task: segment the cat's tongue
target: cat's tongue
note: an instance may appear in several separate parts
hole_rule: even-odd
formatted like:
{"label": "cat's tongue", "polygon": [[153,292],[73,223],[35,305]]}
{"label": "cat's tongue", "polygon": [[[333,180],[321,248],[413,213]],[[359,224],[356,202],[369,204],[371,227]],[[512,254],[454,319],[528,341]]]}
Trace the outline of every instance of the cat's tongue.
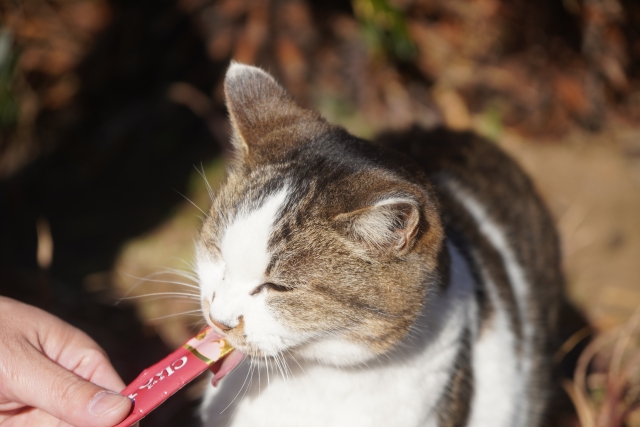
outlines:
{"label": "cat's tongue", "polygon": [[241,363],[245,356],[245,355],[237,350],[233,350],[232,352],[222,359],[217,361],[212,365],[210,369],[214,375],[212,380],[212,384],[214,387],[217,386],[218,382],[234,369]]}
{"label": "cat's tongue", "polygon": [[[239,351],[234,349],[226,342],[226,338],[209,328],[205,328],[200,334],[185,344],[187,348],[191,347],[198,351],[204,352],[210,344],[198,342],[200,340],[205,341],[214,345],[213,355],[217,350],[216,344],[224,343],[224,347],[220,351],[220,358],[216,360],[211,356],[209,369],[213,374],[212,385],[217,386],[218,382],[237,367],[244,359],[245,355]],[[204,332],[206,336],[202,339],[201,336]]]}

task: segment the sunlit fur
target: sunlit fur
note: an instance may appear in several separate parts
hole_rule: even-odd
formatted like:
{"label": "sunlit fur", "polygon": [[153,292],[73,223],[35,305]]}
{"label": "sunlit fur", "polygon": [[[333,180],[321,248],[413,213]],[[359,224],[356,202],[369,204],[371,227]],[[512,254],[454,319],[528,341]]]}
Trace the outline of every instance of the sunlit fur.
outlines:
{"label": "sunlit fur", "polygon": [[[481,194],[474,187],[475,177],[457,179],[442,168],[433,155],[415,157],[415,162],[383,145],[366,142],[323,120],[317,113],[299,107],[271,76],[257,68],[232,63],[224,83],[232,127],[236,158],[230,166],[227,180],[214,197],[197,244],[196,269],[204,318],[250,358],[216,388],[208,388],[202,411],[207,426],[364,426],[387,425],[452,427],[465,426],[539,426],[546,403],[548,340],[554,317],[540,314],[544,295],[529,290],[542,284],[535,272],[538,265],[549,265],[548,283],[556,290],[546,292],[548,311],[553,313],[561,280],[557,260],[554,228],[539,234],[540,243],[552,248],[538,259],[524,258],[511,223],[500,222],[496,209],[482,204],[507,195],[529,207],[520,220],[530,228],[548,226],[547,214],[528,185],[520,170],[507,160],[513,188],[501,192]],[[452,153],[452,164],[473,154]]]}

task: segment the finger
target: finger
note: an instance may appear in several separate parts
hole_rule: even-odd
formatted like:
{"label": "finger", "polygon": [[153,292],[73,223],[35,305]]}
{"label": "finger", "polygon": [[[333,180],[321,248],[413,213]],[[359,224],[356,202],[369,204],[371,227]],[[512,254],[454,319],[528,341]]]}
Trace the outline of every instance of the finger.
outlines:
{"label": "finger", "polygon": [[110,390],[120,391],[126,386],[111,364],[106,354],[98,344],[85,333],[53,316],[47,315],[51,317],[41,329],[38,339],[42,352],[55,362],[68,370],[73,372],[85,379]]}
{"label": "finger", "polygon": [[[53,361],[80,376],[105,388],[118,391],[123,389],[125,385],[113,368],[106,355],[99,345],[83,332],[58,318],[38,308],[5,298],[0,296],[0,336],[5,344],[11,341],[22,342],[27,341]],[[4,350],[0,346],[0,362],[9,363],[17,358],[22,359],[17,351],[5,346]],[[0,382],[0,392],[3,386]],[[0,394],[0,404],[3,402]]]}
{"label": "finger", "polygon": [[130,411],[131,401],[126,397],[85,380],[42,355],[38,350],[33,347],[24,351],[25,356],[15,368],[21,374],[14,376],[15,382],[11,387],[15,400],[30,406],[41,409],[58,419],[74,426],[83,427],[110,427],[115,425],[126,417]]}
{"label": "finger", "polygon": [[22,410],[11,413],[4,413],[0,412],[0,426],[21,427],[74,427],[64,422],[57,419],[43,411],[35,408],[23,408]]}
{"label": "finger", "polygon": [[120,391],[125,388],[125,385],[111,364],[107,356],[101,348],[90,338],[87,335],[76,329],[66,325],[69,329],[73,329],[73,334],[65,343],[64,347],[57,357],[54,361],[68,370],[73,372],[86,380],[110,390]]}
{"label": "finger", "polygon": [[97,360],[98,365],[95,370],[90,370],[91,374],[87,377],[83,371],[73,371],[77,374],[95,384],[110,390],[121,392],[126,386],[106,357],[102,358]]}

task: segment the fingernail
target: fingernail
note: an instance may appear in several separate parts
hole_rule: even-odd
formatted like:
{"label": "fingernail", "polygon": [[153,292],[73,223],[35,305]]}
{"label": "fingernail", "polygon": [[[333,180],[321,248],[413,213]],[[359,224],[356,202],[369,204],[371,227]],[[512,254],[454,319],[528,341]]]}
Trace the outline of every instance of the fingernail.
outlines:
{"label": "fingernail", "polygon": [[122,405],[130,401],[128,398],[120,394],[107,391],[101,391],[95,395],[90,403],[89,408],[90,412],[95,415],[101,417],[115,410]]}

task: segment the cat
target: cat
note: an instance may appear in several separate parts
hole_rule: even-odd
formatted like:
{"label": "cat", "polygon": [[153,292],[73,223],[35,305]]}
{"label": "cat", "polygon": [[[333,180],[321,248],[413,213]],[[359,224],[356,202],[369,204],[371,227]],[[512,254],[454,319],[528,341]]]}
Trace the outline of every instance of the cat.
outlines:
{"label": "cat", "polygon": [[511,159],[492,144],[471,133],[418,129],[383,135],[372,143],[352,136],[342,128],[328,123],[316,112],[300,107],[267,72],[255,67],[232,62],[225,78],[224,86],[236,153],[225,183],[216,194],[196,245],[196,271],[200,281],[202,309],[207,322],[248,358],[234,373],[204,393],[202,414],[205,426],[382,426],[543,426],[550,388],[550,354],[563,284],[555,226],[528,178]]}

